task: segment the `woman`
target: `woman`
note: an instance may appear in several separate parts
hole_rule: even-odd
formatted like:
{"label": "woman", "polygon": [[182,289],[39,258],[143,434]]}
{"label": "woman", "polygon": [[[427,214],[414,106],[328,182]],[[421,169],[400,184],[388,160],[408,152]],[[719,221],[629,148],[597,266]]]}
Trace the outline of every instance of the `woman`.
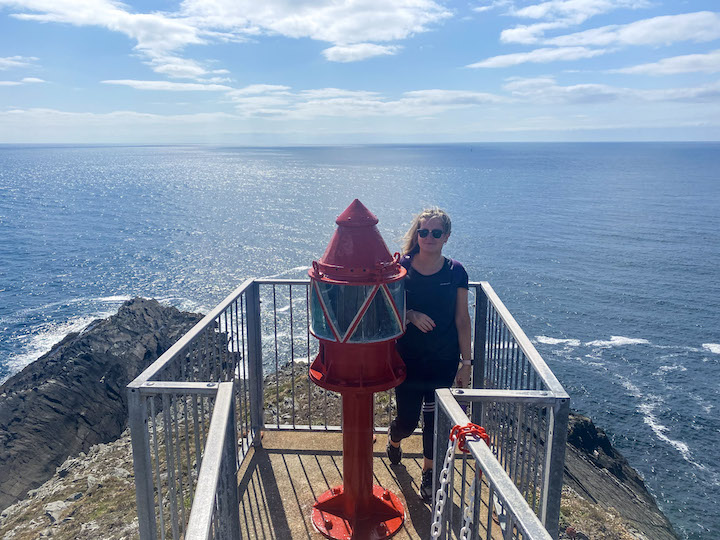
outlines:
{"label": "woman", "polygon": [[442,256],[442,250],[451,233],[451,221],[447,213],[437,208],[425,210],[415,217],[404,239],[403,255],[401,262],[408,272],[405,279],[407,328],[404,336],[398,340],[397,348],[407,367],[407,379],[396,388],[397,416],[390,425],[387,453],[391,463],[398,464],[402,456],[400,441],[411,434],[417,426],[421,409],[423,413],[423,450],[424,460],[420,491],[421,497],[427,501],[432,499],[432,470],[434,423],[434,389],[452,386],[453,382],[462,387],[469,385],[471,366],[471,326],[468,308],[468,275],[461,263]]}

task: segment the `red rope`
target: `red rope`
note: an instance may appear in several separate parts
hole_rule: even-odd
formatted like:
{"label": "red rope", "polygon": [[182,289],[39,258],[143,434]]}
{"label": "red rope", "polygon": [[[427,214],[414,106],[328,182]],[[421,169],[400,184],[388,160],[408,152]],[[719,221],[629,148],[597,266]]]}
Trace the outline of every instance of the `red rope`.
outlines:
{"label": "red rope", "polygon": [[465,426],[455,425],[450,432],[450,440],[453,441],[458,440],[458,448],[465,453],[470,452],[466,447],[466,440],[468,436],[473,437],[476,439],[482,439],[489,447],[490,441],[489,437],[483,428],[473,423],[469,423]]}

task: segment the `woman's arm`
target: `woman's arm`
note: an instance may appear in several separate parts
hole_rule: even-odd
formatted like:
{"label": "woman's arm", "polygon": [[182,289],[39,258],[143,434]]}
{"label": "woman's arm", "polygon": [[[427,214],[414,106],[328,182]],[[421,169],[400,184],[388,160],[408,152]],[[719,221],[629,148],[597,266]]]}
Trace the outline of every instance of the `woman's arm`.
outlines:
{"label": "woman's arm", "polygon": [[457,328],[460,352],[463,363],[456,376],[456,384],[461,387],[469,386],[471,370],[471,322],[468,305],[468,289],[458,286],[455,319],[455,323]]}

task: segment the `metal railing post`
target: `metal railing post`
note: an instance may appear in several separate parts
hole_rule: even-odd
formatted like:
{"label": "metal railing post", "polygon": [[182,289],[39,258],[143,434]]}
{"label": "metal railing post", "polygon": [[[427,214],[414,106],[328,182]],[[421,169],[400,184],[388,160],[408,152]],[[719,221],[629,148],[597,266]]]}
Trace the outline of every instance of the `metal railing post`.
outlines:
{"label": "metal railing post", "polygon": [[139,536],[141,540],[155,540],[157,536],[157,528],[155,516],[155,508],[153,478],[148,427],[147,405],[138,388],[130,387],[128,391],[128,402],[129,424],[131,431],[131,441],[133,456],[133,463],[136,492],[136,502],[139,525]]}
{"label": "metal railing post", "polygon": [[[449,441],[449,433],[453,426],[451,419],[441,408],[441,402],[440,395],[444,396],[449,395],[449,389],[439,389],[435,391],[435,408],[434,413],[435,417],[434,436],[433,465],[433,498],[431,506],[431,520],[435,519],[435,511],[436,495],[440,485],[440,476],[444,465],[444,461]],[[453,475],[454,467],[450,470],[448,491],[446,494],[446,498],[441,517],[441,523],[442,529],[440,538],[445,539],[451,538],[449,531],[451,527],[451,512],[453,504],[454,484]]]}
{"label": "metal railing post", "polygon": [[549,446],[546,450],[545,475],[543,490],[544,494],[542,507],[540,511],[540,518],[547,531],[553,538],[557,539],[559,535],[559,523],[564,467],[569,411],[569,399],[559,399],[553,407],[549,407],[550,415],[548,423],[551,428],[547,441]]}
{"label": "metal railing post", "polygon": [[262,343],[259,284],[254,280],[246,292],[246,301],[248,333],[248,371],[249,379],[248,383],[249,389],[251,425],[253,432],[253,446],[261,446],[260,432],[264,427],[264,407],[262,353]]}
{"label": "metal railing post", "polygon": [[[488,300],[487,296],[481,285],[477,285],[475,290],[476,292],[476,302],[474,328],[473,364],[472,369],[472,387],[481,389],[485,387],[485,368],[487,344],[487,322]],[[484,405],[481,403],[471,403],[471,416],[472,422],[478,425],[483,425],[483,411]]]}
{"label": "metal railing post", "polygon": [[240,538],[239,500],[238,496],[237,467],[238,454],[237,449],[237,440],[235,422],[235,411],[234,388],[229,392],[231,397],[230,412],[227,418],[220,470],[218,493],[218,526],[221,539],[236,540]]}

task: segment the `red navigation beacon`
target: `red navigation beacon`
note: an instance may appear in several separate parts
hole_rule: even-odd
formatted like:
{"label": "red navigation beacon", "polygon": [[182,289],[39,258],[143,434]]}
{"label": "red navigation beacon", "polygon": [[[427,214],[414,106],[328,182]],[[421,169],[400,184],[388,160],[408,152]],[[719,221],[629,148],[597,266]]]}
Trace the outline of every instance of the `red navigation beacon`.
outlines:
{"label": "red navigation beacon", "polygon": [[356,198],[336,220],[338,226],[322,258],[314,262],[309,274],[311,281],[311,332],[319,341],[319,352],[309,369],[309,376],[316,385],[342,394],[343,458],[343,485],[331,489],[321,495],[313,507],[312,517],[315,528],[329,539],[387,539],[399,530],[404,520],[404,508],[396,495],[373,483],[372,449],[373,445],[373,393],[390,389],[401,383],[405,377],[405,365],[395,349],[395,340],[404,333],[405,310],[404,279],[406,271],[399,263],[399,254],[391,255],[376,226],[378,219]]}

